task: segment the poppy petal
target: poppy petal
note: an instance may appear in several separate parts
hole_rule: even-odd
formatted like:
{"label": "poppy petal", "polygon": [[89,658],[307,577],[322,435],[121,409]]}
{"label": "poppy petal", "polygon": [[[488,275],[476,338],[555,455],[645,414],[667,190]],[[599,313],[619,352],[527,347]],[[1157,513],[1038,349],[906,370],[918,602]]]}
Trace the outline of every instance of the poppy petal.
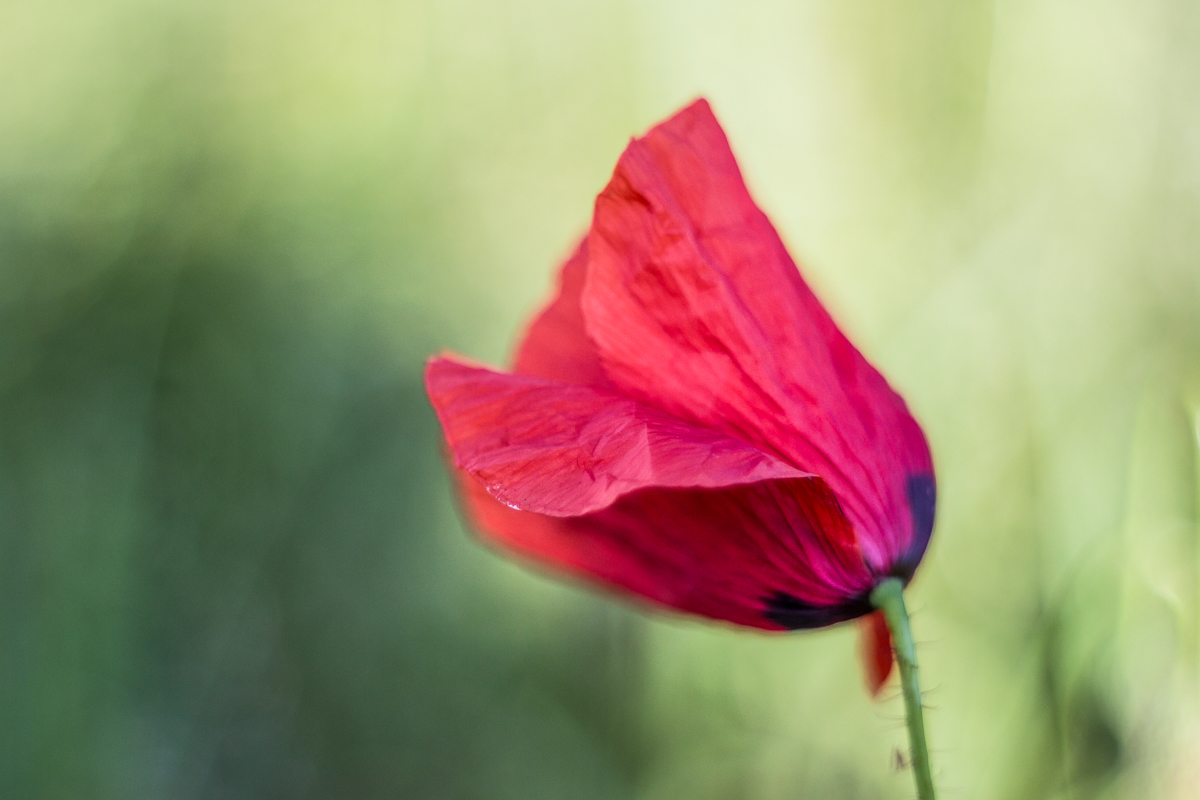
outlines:
{"label": "poppy petal", "polygon": [[486,538],[546,566],[634,595],[664,607],[762,629],[779,630],[819,627],[854,618],[870,611],[867,595],[874,580],[855,550],[849,547],[833,548],[815,529],[841,518],[842,531],[850,533],[831,494],[819,479],[788,479],[733,486],[722,489],[646,489],[621,497],[611,506],[583,516],[555,517],[511,508],[496,500],[479,481],[461,469],[457,474],[470,518]]}
{"label": "poppy petal", "polygon": [[827,484],[737,440],[693,426],[628,399],[587,387],[528,376],[510,375],[440,357],[428,364],[427,390],[444,428],[474,520],[497,541],[553,565],[587,575],[674,608],[766,628],[811,627],[857,616],[870,608],[864,604],[873,579],[862,558],[852,530]]}
{"label": "poppy petal", "polygon": [[861,653],[867,686],[873,696],[877,695],[891,674],[894,660],[892,640],[884,615],[880,610],[860,618]]}
{"label": "poppy petal", "polygon": [[725,137],[707,104],[702,99],[628,146],[609,185],[598,198],[588,245],[587,271],[580,304],[588,338],[594,344],[608,379],[620,393],[687,421],[740,439],[807,473],[821,475],[834,492],[857,532],[864,557],[876,572],[916,567],[911,555],[922,534],[916,524],[925,518],[910,502],[909,479],[917,475],[932,490],[932,466],[925,438],[901,399],[843,335],[803,281],[770,222],[750,197]]}
{"label": "poppy petal", "polygon": [[514,360],[514,372],[602,388],[611,388],[602,367],[594,345],[587,337],[580,305],[580,298],[585,278],[587,261],[587,241],[585,237],[560,270],[558,294],[535,318],[529,326],[517,348]]}
{"label": "poppy petal", "polygon": [[626,398],[583,386],[529,376],[503,373],[442,357],[431,360],[426,371],[427,391],[441,422],[457,466],[482,481],[497,499],[512,507],[554,516],[578,516],[611,505],[619,496],[647,487],[718,487],[775,479],[812,477],[746,444],[715,432],[696,427]]}

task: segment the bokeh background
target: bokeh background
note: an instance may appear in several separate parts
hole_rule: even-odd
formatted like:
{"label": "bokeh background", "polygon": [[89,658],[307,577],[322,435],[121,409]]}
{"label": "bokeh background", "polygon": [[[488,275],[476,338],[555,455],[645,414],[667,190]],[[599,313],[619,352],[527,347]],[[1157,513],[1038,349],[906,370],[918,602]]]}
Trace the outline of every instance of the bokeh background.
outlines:
{"label": "bokeh background", "polygon": [[711,99],[756,194],[838,321],[904,394],[929,433],[939,470],[940,504],[933,545],[910,590],[942,798],[1190,798],[1200,796],[1200,562],[1196,425],[1200,410],[1200,7],[1190,0],[921,0],[912,3],[533,0],[258,1],[43,0],[0,3],[0,797],[13,798],[437,798],[493,800],[909,798],[913,793],[896,690],[873,703],[862,687],[854,626],[774,637],[644,611],[516,566],[480,546],[460,524],[441,464],[438,429],[420,384],[423,358],[444,346],[500,364],[524,318],[549,294],[552,269],[579,236],[626,140],[700,94]]}

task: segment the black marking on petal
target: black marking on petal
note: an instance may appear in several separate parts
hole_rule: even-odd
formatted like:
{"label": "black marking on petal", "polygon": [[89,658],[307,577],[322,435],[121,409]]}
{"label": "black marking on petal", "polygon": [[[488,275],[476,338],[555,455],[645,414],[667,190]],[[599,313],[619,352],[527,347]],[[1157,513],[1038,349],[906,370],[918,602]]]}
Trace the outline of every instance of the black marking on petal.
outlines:
{"label": "black marking on petal", "polygon": [[928,473],[909,475],[906,484],[906,490],[912,521],[912,537],[909,547],[897,563],[893,573],[900,577],[906,582],[911,578],[927,547],[934,526],[936,503],[936,486],[934,476]]}
{"label": "black marking on petal", "polygon": [[777,592],[764,600],[765,606],[763,614],[765,618],[790,630],[796,630],[823,627],[859,617],[873,611],[867,593],[832,606],[817,605],[803,601],[785,592]]}

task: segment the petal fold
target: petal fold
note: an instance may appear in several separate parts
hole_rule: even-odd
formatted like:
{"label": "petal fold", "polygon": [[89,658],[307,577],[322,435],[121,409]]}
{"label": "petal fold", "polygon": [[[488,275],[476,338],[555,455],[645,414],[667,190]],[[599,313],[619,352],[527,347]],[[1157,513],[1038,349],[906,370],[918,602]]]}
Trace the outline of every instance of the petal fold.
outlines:
{"label": "petal fold", "polygon": [[[624,397],[588,387],[526,375],[510,375],[444,357],[431,360],[426,373],[427,391],[442,423],[471,516],[487,537],[538,561],[631,592],[670,608],[768,629],[817,626],[856,616],[872,580],[847,519],[827,484],[737,439],[689,424]],[[810,606],[813,613],[801,620],[777,615],[779,596]]]}
{"label": "petal fold", "polygon": [[630,399],[588,387],[523,375],[508,374],[442,357],[430,361],[426,374],[427,391],[444,429],[456,466],[479,479],[498,500],[515,508],[553,516],[578,516],[611,505],[618,497],[646,487],[711,488],[778,479],[812,477],[736,439],[689,424]]}

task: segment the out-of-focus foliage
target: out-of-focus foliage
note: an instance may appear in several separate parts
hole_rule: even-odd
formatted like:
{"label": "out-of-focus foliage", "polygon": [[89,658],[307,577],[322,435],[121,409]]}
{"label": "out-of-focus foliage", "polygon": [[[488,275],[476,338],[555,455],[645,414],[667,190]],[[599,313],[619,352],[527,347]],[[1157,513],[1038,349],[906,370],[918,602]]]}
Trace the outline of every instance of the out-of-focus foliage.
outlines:
{"label": "out-of-focus foliage", "polygon": [[836,316],[907,397],[933,440],[942,497],[932,549],[911,590],[943,798],[1193,798],[1200,792],[1200,586],[1197,456],[1200,374],[1200,8],[1188,0],[992,2],[445,2],[187,2],[47,0],[0,5],[0,796],[19,798],[755,798],[904,798],[912,791],[892,752],[905,746],[897,697],[874,705],[861,689],[852,628],[774,638],[641,611],[512,565],[477,546],[460,527],[440,462],[437,427],[420,388],[423,356],[443,346],[501,362],[521,321],[547,293],[552,269],[582,229],[625,139],[703,92],[722,118],[751,185]]}

